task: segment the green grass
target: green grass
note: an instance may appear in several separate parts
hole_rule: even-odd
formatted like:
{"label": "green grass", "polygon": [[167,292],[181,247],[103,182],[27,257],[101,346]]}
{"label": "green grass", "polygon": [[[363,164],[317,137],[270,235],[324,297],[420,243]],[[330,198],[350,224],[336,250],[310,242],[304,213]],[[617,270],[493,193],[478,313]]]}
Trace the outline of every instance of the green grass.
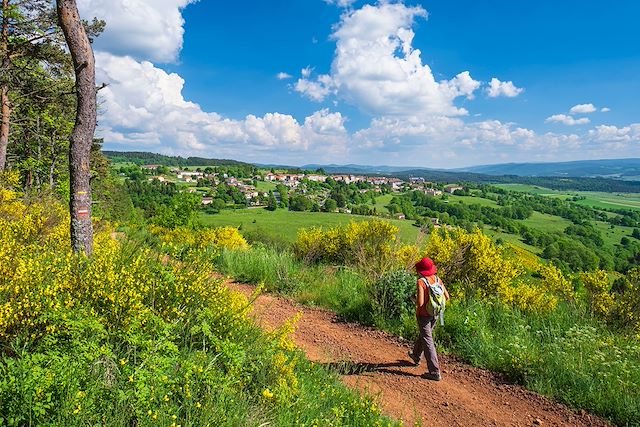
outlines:
{"label": "green grass", "polygon": [[383,195],[376,197],[376,201],[375,205],[374,205],[379,213],[389,213],[388,209],[386,207],[394,196],[394,194],[385,194],[387,195]]}
{"label": "green grass", "polygon": [[535,211],[530,217],[524,220],[517,220],[530,228],[548,232],[563,232],[566,227],[572,224],[572,222],[568,220],[558,216],[546,214]]}
{"label": "green grass", "polygon": [[622,238],[625,237],[632,239],[631,235],[633,231],[632,227],[619,226],[615,226],[611,229],[611,225],[605,222],[599,221],[594,221],[593,223],[597,229],[601,232],[605,245],[606,246],[611,246],[619,244]]}
{"label": "green grass", "polygon": [[447,319],[444,329],[436,330],[437,336],[451,352],[461,356],[475,365],[504,373],[512,380],[522,384],[528,388],[579,409],[584,409],[607,418],[619,425],[640,425],[640,346],[637,341],[613,332],[588,316],[585,311],[570,305],[562,305],[550,313],[522,313],[499,304],[470,300],[452,304],[447,311]]}
{"label": "green grass", "polygon": [[630,193],[626,194],[622,193],[583,192],[579,192],[578,194],[587,198],[584,200],[580,200],[574,203],[599,209],[607,209],[640,210],[640,194],[634,193]]}
{"label": "green grass", "polygon": [[276,188],[276,184],[271,182],[265,181],[257,181],[257,185],[256,187],[257,191],[261,192],[265,192],[274,191]]}
{"label": "green grass", "polygon": [[[280,209],[274,211],[258,208],[259,209],[225,210],[216,215],[202,214],[200,218],[204,225],[213,227],[226,226],[240,227],[243,234],[256,233],[291,243],[296,241],[298,230],[305,228],[318,227],[334,227],[340,225],[347,224],[352,221],[363,221],[375,219],[377,217],[351,215],[335,213],[309,212],[297,212]],[[400,228],[399,236],[402,241],[408,243],[414,243],[418,237],[419,229],[412,225],[411,221],[401,220],[386,220]]]}
{"label": "green grass", "polygon": [[462,202],[465,204],[471,205],[475,204],[477,205],[486,206],[494,208],[498,208],[499,206],[495,201],[475,196],[468,196],[448,195],[449,203],[453,203]]}
{"label": "green grass", "polygon": [[498,239],[501,239],[505,242],[510,243],[516,246],[524,249],[534,254],[538,255],[542,253],[542,249],[537,247],[533,246],[527,244],[522,241],[519,235],[497,231],[491,228],[487,228],[486,225],[482,232],[489,236],[495,241]]}

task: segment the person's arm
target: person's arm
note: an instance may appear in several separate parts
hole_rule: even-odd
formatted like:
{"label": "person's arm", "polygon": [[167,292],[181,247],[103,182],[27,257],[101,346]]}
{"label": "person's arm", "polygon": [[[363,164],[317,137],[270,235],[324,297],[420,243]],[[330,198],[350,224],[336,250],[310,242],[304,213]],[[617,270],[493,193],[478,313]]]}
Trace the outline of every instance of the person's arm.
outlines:
{"label": "person's arm", "polygon": [[425,302],[424,288],[422,287],[420,283],[420,279],[419,279],[416,284],[417,288],[417,307],[419,308],[424,306]]}

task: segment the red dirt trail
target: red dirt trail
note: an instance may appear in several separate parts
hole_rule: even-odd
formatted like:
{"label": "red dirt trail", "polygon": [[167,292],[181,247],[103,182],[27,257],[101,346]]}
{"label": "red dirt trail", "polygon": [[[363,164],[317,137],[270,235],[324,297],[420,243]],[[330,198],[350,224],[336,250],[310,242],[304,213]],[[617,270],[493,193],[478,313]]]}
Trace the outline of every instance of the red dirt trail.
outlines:
{"label": "red dirt trail", "polygon": [[[419,378],[425,370],[424,359],[419,367],[410,366],[407,354],[411,344],[385,333],[356,324],[342,322],[335,313],[322,309],[305,307],[290,300],[269,295],[260,295],[254,303],[253,315],[258,323],[267,329],[273,329],[302,311],[303,315],[297,325],[294,340],[312,362],[334,365],[342,374],[342,381],[350,387],[374,395],[386,415],[403,421],[405,425],[410,426],[417,422],[424,426],[606,426],[607,422],[583,411],[577,412],[518,386],[507,383],[497,374],[473,367],[446,356],[439,357],[444,379],[438,383]],[[232,288],[248,295],[253,292],[254,287],[230,283]]]}

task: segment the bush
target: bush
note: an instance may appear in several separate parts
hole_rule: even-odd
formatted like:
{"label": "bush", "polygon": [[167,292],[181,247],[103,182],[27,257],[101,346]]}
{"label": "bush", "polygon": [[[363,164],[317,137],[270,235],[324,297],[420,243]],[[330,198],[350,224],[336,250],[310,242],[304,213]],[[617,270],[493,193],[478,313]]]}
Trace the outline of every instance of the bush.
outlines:
{"label": "bush", "polygon": [[396,270],[385,274],[380,279],[376,280],[370,288],[370,296],[374,310],[377,316],[386,320],[398,321],[404,315],[412,313],[415,309],[415,302],[411,299],[415,296],[416,288],[416,280],[414,275],[412,275],[405,270]]}
{"label": "bush", "polygon": [[394,244],[397,239],[398,228],[390,223],[382,220],[371,220],[373,221],[352,222],[348,225],[335,227],[325,230],[320,228],[304,229],[300,231],[294,247],[296,255],[307,264],[319,262],[333,263],[359,267],[368,272],[374,277],[378,277],[390,268],[394,264],[393,254]]}

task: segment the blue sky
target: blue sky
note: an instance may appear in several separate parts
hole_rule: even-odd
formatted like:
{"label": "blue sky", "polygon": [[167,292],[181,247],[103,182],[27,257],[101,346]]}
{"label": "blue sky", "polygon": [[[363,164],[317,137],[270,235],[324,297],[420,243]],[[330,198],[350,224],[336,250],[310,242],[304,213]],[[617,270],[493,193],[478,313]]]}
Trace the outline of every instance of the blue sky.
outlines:
{"label": "blue sky", "polygon": [[491,163],[640,157],[640,37],[637,27],[640,4],[631,0],[608,3],[592,1],[534,2],[492,1],[409,1],[291,0],[222,2],[210,0],[80,0],[81,13],[106,19],[108,29],[95,45],[99,79],[110,84],[101,94],[100,132],[108,149],[137,150],[284,164],[349,163],[452,167]]}

